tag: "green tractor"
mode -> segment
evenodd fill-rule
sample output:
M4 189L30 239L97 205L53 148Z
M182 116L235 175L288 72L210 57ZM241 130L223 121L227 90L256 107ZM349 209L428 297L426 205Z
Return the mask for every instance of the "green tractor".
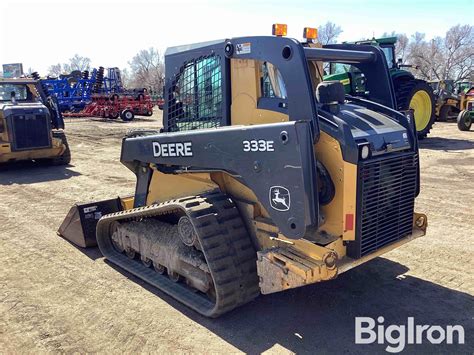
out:
M455 86L455 92L459 95L464 95L468 93L473 87L474 89L474 83L473 81L465 80L463 81L457 82Z
M398 110L403 111L413 109L419 138L422 139L426 137L430 130L436 118L435 111L435 99L432 88L426 81L422 80L416 79L413 74L402 68L411 67L411 65L402 64L400 58L397 62L395 58L395 45L397 37L382 38L355 42L355 44L379 46L384 52L394 86ZM325 80L338 80L344 85L346 93L355 96L366 96L365 83L365 79L362 73L352 66L348 64L342 64L336 63L329 66L329 75L325 75Z

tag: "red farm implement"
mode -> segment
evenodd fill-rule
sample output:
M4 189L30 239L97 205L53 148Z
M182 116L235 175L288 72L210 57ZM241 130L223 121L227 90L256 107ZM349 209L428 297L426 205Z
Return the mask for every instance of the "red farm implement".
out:
M152 116L154 103L153 103L150 96L145 92L137 94L130 95L132 94L92 95L92 102L79 112L64 113L64 116L75 117L99 117L103 118L116 119L120 117L123 121L129 121L133 120L135 116Z

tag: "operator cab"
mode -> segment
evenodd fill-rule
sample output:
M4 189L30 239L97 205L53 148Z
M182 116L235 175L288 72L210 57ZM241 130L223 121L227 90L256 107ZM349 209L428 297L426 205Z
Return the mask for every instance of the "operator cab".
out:
M370 148L370 157L390 152L416 149L417 145L413 121L397 111L393 86L384 53L379 47L368 45L336 45L318 46L276 35L276 37L248 37L169 48L166 53L167 82L165 88L164 132L172 132L240 125L249 125L304 120L311 121L316 142L320 132L320 126L324 125L324 131L333 133L340 140L354 163L360 158L352 153L364 144ZM341 91L340 83L323 84L330 79L323 75L325 68L338 67L353 68L361 80L356 81L357 90L365 92L363 98L345 89ZM336 93L335 105L318 101L330 92ZM327 93L319 96L320 84Z

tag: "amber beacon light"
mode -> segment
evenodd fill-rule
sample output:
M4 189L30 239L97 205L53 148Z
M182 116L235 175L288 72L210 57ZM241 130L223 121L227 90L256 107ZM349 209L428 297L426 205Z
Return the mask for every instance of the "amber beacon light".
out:
M287 34L287 25L285 24L273 24L272 29L272 35L279 36L286 36Z
M317 38L317 28L305 27L303 33L303 38L307 39L308 40L316 40Z

